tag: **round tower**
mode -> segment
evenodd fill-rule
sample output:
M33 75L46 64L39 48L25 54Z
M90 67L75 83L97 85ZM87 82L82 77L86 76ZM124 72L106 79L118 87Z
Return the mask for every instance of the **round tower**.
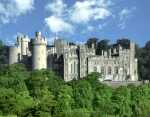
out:
M33 44L32 57L32 68L35 69L46 69L47 67L47 41L42 37L41 32L36 32L36 36L32 43Z
M21 51L19 46L11 46L9 49L9 65L17 63L21 61Z

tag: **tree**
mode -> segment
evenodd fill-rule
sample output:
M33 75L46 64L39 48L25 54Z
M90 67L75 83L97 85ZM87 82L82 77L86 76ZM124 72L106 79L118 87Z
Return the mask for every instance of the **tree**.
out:
M98 115L96 116L98 117L100 116L113 115L113 107L111 103L112 103L111 100L112 95L112 91L111 87L105 86L107 85L100 84L98 85L96 85L94 91L94 95L93 106L95 113L94 111L94 116Z
M129 88L122 86L118 88L113 92L112 98L111 96L112 100L113 108L115 109L114 112L115 115L119 115L121 117L131 117L132 113L131 104L131 90Z
M97 45L98 38L94 38L96 37L88 39L86 43L90 49L92 46L93 43L95 48Z
M150 71L149 73L150 65L150 41L146 43L144 47L140 49L138 57L139 64L138 69L139 67L139 72L140 78L146 80L150 80Z
M2 111L4 115L10 115L8 114L12 115L10 114L15 115L13 114L18 115L20 115L22 111L32 106L33 105L33 101L31 97L27 94L29 93L24 92L16 94L14 90L11 89L1 88L0 89L0 105L1 111Z
M93 89L95 90L96 86L98 85L99 87L100 83L100 79L102 78L101 74L97 72L94 72L88 75L87 76L86 80L90 83Z
M150 99L149 101L150 97L150 85L142 85L144 86L133 87L131 91L132 91L131 93L132 99L131 97L132 103L132 107L133 117L138 117L136 116L141 117L148 117L150 112L150 105L149 107L150 103Z
M96 53L97 55L101 55L102 54L102 50L106 50L105 51L109 49L110 45L109 44L109 40L102 40L97 43Z
M60 109L58 110L65 110L66 111L67 110L71 110L72 106L74 102L73 97L73 92L72 87L66 85L62 85L64 86L61 86L57 99L58 103L60 107L59 106Z
M66 115L67 117L67 113L68 113L72 111L72 107L74 103L73 95L73 91L71 86L66 85L62 85L58 94L57 99L57 107L55 109L55 116L61 116L62 117Z
M78 81L78 83L73 86L73 92L75 103L75 108L84 108L91 111L92 109L93 94L91 84L90 86L90 82L89 84L86 80L80 80L82 81Z
M2 41L0 39L0 69L2 69L4 65L8 63L8 47L4 45Z
M40 70L36 70L31 73L31 77L25 82L27 82L28 90L30 91L30 95L34 98L36 104L35 107L28 110L27 111L25 115L21 115L24 116L26 116L31 114L31 115L33 114L29 112L32 110L34 111L34 115L36 115L38 117L43 117L41 116L50 117L53 112L54 112L54 108L56 107L56 103L57 103L55 99L55 97L51 91L49 89L48 82L48 78L46 73L45 72L47 71L43 70L39 71Z
M125 38L121 38L123 39L118 39L117 42L117 44L121 46L125 49L129 49L130 47L130 40Z
M61 113L57 116L55 117L91 117L91 111L87 110L89 109L81 108L77 108L79 109L74 109L70 111L71 110L67 110L62 113Z

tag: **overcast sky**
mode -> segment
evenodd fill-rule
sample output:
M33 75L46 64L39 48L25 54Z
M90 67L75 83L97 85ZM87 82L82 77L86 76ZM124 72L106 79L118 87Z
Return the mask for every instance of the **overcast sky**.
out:
M62 38L80 43L81 42L85 42L88 38L92 37L96 37L100 39L108 39L114 42L119 38L125 37L130 39L143 46L145 42L150 40L150 0L0 0L0 39L9 44L13 43L18 35L23 34L28 35L33 39L35 31L41 31L46 38L47 38L49 42L53 41L55 34Z

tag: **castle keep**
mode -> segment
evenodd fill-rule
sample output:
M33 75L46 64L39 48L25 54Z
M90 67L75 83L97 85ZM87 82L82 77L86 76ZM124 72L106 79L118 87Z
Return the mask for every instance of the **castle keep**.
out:
M36 35L34 39L30 39L26 36L22 36L18 37L15 46L11 46L9 49L9 64L20 63L31 64L30 68L35 69L46 69L48 68L53 70L57 72L61 75L62 75L65 81L70 81L74 79L84 78L85 77L89 74L93 72L98 72L102 74L102 79L100 80L123 81L137 81L138 79L137 64L137 60L135 57L135 44L132 42L130 42L130 48L128 49L124 49L120 46L119 45L110 49L106 51L102 51L102 55L96 55L95 50L94 43L91 48L88 48L87 45L79 45L71 44L64 40L55 38L54 45L48 45L46 39L42 36L41 32L36 32Z

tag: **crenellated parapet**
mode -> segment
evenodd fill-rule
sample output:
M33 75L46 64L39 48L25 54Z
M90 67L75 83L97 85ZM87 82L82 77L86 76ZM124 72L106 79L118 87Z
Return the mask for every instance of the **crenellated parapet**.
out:
M32 69L46 69L47 67L47 42L45 38L43 37L42 36L41 32L36 32L35 37L35 39L33 39L32 46L33 46L32 49Z
M82 44L78 45L59 38L55 38L54 43L54 45L49 45L47 44L47 40L42 36L41 32L36 32L34 37L30 42L30 39L26 36L18 36L17 39L16 45L9 48L9 64L19 63L23 63L24 60L30 64L32 69L35 70L46 69L48 68L53 70L58 73L63 77L65 81L70 81L76 79L84 78L89 74L93 72L98 72L102 74L103 79L100 80L123 81L137 81L138 79L138 61L136 57L135 56L135 43L131 42L130 43L130 47L128 48L124 48L120 45L116 44L112 45L109 49L105 50L102 50L101 55L96 55L94 44L89 48L86 44Z

